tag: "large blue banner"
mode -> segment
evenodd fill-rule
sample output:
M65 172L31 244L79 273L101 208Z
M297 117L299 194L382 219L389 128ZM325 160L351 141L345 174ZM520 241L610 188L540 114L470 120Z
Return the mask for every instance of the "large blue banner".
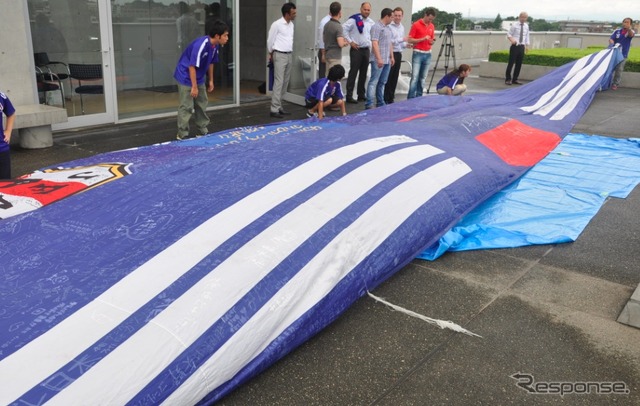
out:
M404 266L477 205L518 178L553 149L584 113L596 91L606 86L620 51L605 50L563 67L530 84L492 94L467 97L428 96L334 120L306 120L273 126L237 129L198 139L98 155L0 184L0 282L0 404L181 404L212 403L292 350L339 316L349 305Z

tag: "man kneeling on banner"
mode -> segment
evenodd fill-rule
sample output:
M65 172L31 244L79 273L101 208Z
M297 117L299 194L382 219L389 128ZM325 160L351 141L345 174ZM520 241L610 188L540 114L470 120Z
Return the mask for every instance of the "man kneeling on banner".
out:
M305 106L307 109L307 117L312 117L316 116L321 120L324 116L325 109L340 109L344 117L347 113L340 81L344 78L345 70L343 66L339 64L330 68L327 77L318 79L310 85L305 94Z

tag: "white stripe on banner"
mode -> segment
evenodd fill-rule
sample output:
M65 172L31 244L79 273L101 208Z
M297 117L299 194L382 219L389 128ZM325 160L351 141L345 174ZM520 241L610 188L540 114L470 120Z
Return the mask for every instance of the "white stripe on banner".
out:
M52 328L0 362L0 373L3 389L0 393L0 404L10 403L58 370L101 338L194 266L230 237L275 206L305 189L335 169L361 156L391 146L417 141L401 134L371 139L330 151L299 166L206 221L118 282L94 300Z
M612 53L605 50L598 53L589 64L583 68L572 77L564 88L554 95L553 99L543 106L541 106L534 111L534 114L539 115L546 116L566 99L573 90L578 87L583 94L590 89L591 85L587 83L592 80L595 75L591 73L596 67L599 71L602 66L601 62L608 54L607 65ZM585 77L589 77L589 80L584 81ZM582 59L588 60L588 56Z
M105 401L110 404L122 404L127 402L189 346L193 343L215 322L280 263L323 226L382 181L403 169L444 151L428 145L420 145L398 150L376 158L355 169L288 213L248 242L210 272L147 324L51 400L53 404L67 405L80 398L87 404L97 404ZM108 385L104 384L108 376Z
M598 82L602 80L602 77L608 69L611 60L613 56L613 52L608 52L605 59L589 77L585 82L555 114L551 116L550 120L562 120L569 114L570 114L586 93L590 91L591 87Z
M521 107L521 111L530 112L535 111L545 105L556 93L564 84L575 76L579 72L585 67L591 56L585 56L585 57L578 59L567 74L559 84L541 96L536 105Z
M167 405L184 404L195 404L207 394L234 376L285 330L331 291L339 282L393 233L407 218L439 192L471 171L465 163L456 158L450 158L415 175L384 196L328 244L245 324L211 358L163 403ZM238 359L237 351L241 351L246 359Z

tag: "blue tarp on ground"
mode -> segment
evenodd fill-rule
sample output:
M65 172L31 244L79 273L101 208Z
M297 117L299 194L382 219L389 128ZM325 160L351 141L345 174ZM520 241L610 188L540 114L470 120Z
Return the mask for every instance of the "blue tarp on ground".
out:
M561 243L575 241L591 219L608 197L625 198L640 181L640 139L618 139L580 134L569 134L551 153L516 182L496 194L464 217L461 222L443 236L437 244L424 251L418 258L434 260L447 251L518 247L527 245Z

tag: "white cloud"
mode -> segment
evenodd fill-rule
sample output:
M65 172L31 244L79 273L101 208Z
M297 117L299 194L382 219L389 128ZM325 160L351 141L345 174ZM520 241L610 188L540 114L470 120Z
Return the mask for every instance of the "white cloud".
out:
M457 0L413 0L413 13L426 7L431 6L450 13L460 12L464 18L470 17L482 17L495 18L499 13L503 19L510 16L516 16L522 11L526 11L533 19L560 20L568 19L575 20L621 22L623 18L630 17L635 20L640 19L640 0L627 0L617 1L613 4L614 8L607 7L606 3L601 0L587 0L583 1L573 0L560 1L556 0L524 1L515 1L507 2L496 0L486 0L473 2Z

